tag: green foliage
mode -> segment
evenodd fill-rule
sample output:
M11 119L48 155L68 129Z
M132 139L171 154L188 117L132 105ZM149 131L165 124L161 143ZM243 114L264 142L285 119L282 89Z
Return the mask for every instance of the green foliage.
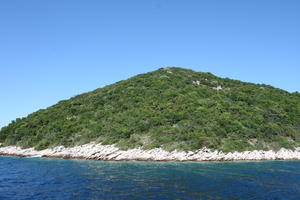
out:
M123 81L62 101L46 109L40 110L22 119L17 119L0 131L0 144L5 145L19 145L23 147L34 147L39 150L59 145L70 146L79 145L94 141L104 144L115 144L124 149L139 147L147 149L162 147L170 151L175 149L190 150L198 149L204 146L225 151L239 151L255 149L265 149L292 148L300 145L300 93L291 93L265 85L259 85L228 79L219 78L209 73L195 72L189 69L173 68L164 68Z

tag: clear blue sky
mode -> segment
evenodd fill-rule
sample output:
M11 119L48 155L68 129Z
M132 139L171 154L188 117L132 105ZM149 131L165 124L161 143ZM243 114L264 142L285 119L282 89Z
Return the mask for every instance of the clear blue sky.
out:
M6 125L12 120L18 117L23 117L32 112L56 103L60 100L69 98L77 94L93 90L140 73L151 71L164 66L175 66L189 68L199 71L209 71L216 75L251 82L269 84L292 92L300 90L300 1L296 0L225 0L125 0L80 0L2 0L0 6L0 127Z

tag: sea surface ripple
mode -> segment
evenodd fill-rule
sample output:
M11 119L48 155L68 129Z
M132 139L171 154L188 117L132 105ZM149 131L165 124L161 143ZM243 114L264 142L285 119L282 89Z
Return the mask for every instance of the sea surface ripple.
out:
M186 162L182 163L178 162L114 162L34 158L0 157L0 200L62 200L66 199L75 200L94 200L98 199L103 200L114 199L118 200L127 199L133 200L154 199L166 200L171 199L195 199L199 200L204 199L221 200L225 199L232 200L238 199L249 200L256 199L273 200L300 199L300 161L285 161L231 162Z

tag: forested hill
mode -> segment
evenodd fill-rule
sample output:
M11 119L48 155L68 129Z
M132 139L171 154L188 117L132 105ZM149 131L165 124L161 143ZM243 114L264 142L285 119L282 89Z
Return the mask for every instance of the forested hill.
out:
M193 150L205 147L227 151L242 150L291 148L300 145L300 93L291 93L266 85L247 83L235 80L220 78L208 73L197 72L187 69L173 68L162 68L153 72L139 75L134 77L60 102L46 109L40 110L23 119L17 119L0 131L0 142L3 146L10 145L18 145L22 147L33 147L40 149L61 145L68 146L79 145L94 141L104 144L115 144L121 148L126 149L141 146L146 149L151 149L157 147L162 147L167 150L179 149L184 150Z

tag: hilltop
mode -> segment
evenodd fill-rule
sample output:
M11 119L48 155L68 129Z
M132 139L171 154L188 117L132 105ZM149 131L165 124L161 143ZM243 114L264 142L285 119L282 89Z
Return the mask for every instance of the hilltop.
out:
M171 67L169 68L162 68L149 73L138 75L132 78L76 96L68 100L64 100L46 109L39 110L21 119L17 119L7 126L2 128L0 132L0 142L3 146L16 145L25 148L34 147L39 150L62 145L67 147L81 145L94 141L103 145L114 144L122 149L129 149L139 147L150 149L161 147L166 150L171 151L175 149L184 150L195 150L205 147L227 152L231 151L260 150L277 150L283 147L289 149L300 146L300 93L290 93L268 85L248 83L230 79L217 77L210 73L197 72L186 69Z

